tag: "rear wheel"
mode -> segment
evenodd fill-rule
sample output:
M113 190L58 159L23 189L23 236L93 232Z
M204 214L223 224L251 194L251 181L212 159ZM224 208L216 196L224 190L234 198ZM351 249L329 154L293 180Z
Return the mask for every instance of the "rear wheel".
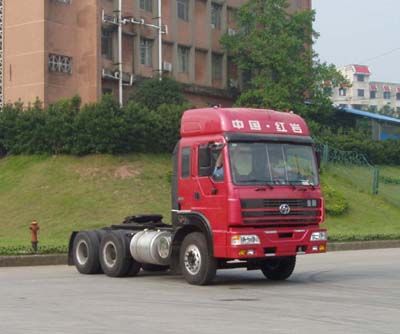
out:
M296 256L292 256L290 257L285 257L275 258L262 262L261 266L261 270L267 279L274 280L274 281L285 280L290 277L294 270L296 262Z
M210 253L207 246L207 242L205 236L201 233L195 232L187 235L183 241L180 252L180 265L183 275L188 283L196 285L207 285L213 280L216 274L217 263L215 258Z
M75 238L73 244L73 259L75 266L80 273L85 274L96 274L101 272L101 269L99 259L99 239L97 235L94 231L84 231L78 233Z
M140 271L140 264L131 257L129 250L129 245L127 236L121 231L108 231L103 237L100 246L100 263L104 273L111 277L115 277L134 276Z

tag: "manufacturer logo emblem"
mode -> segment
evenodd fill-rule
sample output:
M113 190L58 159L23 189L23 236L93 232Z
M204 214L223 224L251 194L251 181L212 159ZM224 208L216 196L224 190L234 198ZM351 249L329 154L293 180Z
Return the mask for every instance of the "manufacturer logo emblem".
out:
M288 215L290 212L290 206L287 204L281 204L279 207L279 209L280 213L284 215Z

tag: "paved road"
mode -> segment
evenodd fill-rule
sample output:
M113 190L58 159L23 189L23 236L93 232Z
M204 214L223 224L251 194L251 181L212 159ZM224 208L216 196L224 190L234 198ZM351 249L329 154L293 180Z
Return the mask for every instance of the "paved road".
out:
M79 275L74 268L62 266L14 268L0 268L0 334L19 333L75 333L175 333L324 333L400 333L400 249L364 251L337 252L320 255L299 257L295 273L289 281L276 283L265 280L258 271L232 270L220 271L215 285L206 287L190 286L179 276L143 274L135 278L112 279L103 275L89 276Z

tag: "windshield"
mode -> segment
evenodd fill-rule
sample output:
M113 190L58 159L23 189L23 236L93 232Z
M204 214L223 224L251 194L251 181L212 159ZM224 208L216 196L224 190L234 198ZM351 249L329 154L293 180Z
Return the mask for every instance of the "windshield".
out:
M313 150L310 145L305 145L274 143L229 143L229 152L233 183L241 185L257 184L286 185L318 185L318 175Z

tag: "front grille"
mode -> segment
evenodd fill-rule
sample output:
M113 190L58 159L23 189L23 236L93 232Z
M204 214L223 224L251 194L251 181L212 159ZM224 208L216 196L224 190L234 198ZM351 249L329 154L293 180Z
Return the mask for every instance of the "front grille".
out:
M322 217L322 213L321 200L299 199L241 199L242 216L244 223L251 224L282 225L289 225L298 226L299 224L303 225L316 224L320 222ZM280 213L280 207L283 203L290 207L290 212L286 214Z
M241 205L243 209L259 208L278 208L282 204L287 204L292 208L296 207L299 208L303 207L307 207L307 202L310 200L304 199L242 199L241 201ZM320 204L320 200L316 200L316 207L320 207L321 203Z

